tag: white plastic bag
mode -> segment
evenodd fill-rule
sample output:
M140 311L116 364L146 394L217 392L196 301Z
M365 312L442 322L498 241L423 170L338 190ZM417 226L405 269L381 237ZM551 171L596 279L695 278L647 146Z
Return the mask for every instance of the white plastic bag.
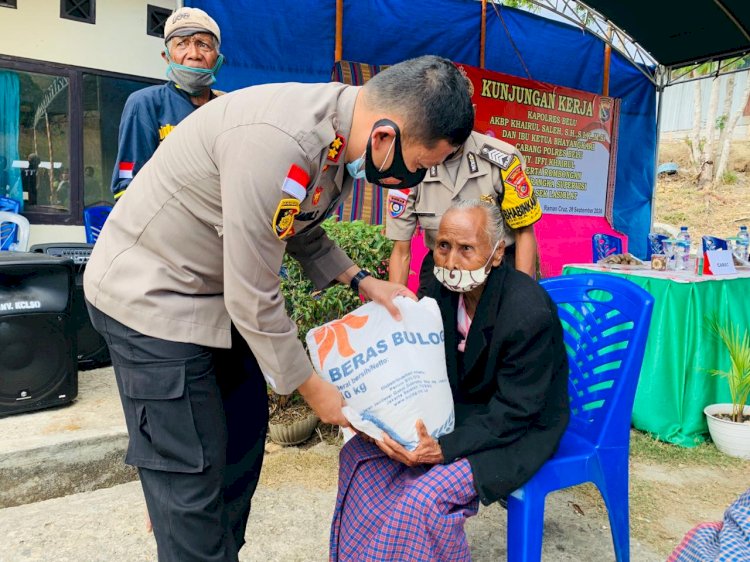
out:
M309 331L305 337L314 368L324 378L337 386L347 401L343 413L354 427L376 439L381 439L383 430L406 448L413 451L419 440L414 424L421 418L433 438L452 432L454 425L453 399L447 376L442 319L436 301L425 297L418 302L399 296L394 302L401 312L402 320L398 323L383 306L373 302L367 303L344 317Z

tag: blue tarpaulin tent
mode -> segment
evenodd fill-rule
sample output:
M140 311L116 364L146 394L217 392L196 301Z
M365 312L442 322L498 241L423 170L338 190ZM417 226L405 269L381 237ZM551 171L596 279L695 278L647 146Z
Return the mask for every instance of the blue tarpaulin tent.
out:
M204 9L216 19L222 29L222 51L228 59L220 74L219 88L230 90L261 83L293 81L306 82L325 82L330 80L334 57L336 1L332 0L281 0L276 2L191 0L184 4ZM422 54L437 54L468 65L479 66L481 3L472 0L358 0L345 3L343 15L343 59L374 64L391 64ZM605 47L599 39L574 27L519 10L502 8L503 22L490 10L486 27L485 68L528 78L524 64L532 79L601 94ZM652 81L617 53L612 52L609 95L621 99L621 110L614 207L614 227L628 235L630 252L640 256L645 255L647 234L650 228L652 191L654 187L656 136L656 91Z

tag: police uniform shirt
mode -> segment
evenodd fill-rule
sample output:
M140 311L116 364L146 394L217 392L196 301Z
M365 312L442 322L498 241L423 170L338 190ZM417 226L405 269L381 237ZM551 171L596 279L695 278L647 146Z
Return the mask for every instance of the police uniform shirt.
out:
M344 158L358 87L335 84L272 84L243 89L220 97L192 113L165 140L142 169L110 215L87 264L84 281L86 298L98 309L138 332L157 338L227 348L231 345L230 322L234 323L254 353L267 379L279 393L289 393L310 376L313 369L297 336L296 326L287 316L278 273L286 250L296 257L317 288L324 288L353 263L326 235L319 224L351 190L352 180L345 171Z
M525 163L519 151L513 145L473 131L462 147L456 178L452 180L449 168L451 161L430 168L422 183L410 190L390 191L387 199L386 235L393 240L410 240L418 223L425 232L425 242L429 249L434 250L436 235L442 215L456 200L479 199L499 204L507 227L516 229L531 225L541 218L541 209L525 171ZM510 230L505 245L513 244L515 240Z

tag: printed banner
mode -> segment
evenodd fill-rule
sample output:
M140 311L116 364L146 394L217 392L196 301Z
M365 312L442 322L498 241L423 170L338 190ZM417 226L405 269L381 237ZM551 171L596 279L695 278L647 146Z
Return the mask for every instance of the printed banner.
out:
M606 216L611 222L616 158L616 143L619 100L590 93L464 65L458 67L471 83L472 99L476 107L475 129L516 146L526 158L526 170L544 213L586 216Z

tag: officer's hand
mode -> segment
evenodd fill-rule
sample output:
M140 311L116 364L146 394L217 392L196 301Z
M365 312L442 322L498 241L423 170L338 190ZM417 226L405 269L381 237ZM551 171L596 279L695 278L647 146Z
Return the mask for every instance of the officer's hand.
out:
M339 425L343 427L350 427L348 420L344 416L342 412L344 401L343 397L335 386L314 373L302 384L297 388L307 403L324 423Z
M398 283L378 279L371 276L363 278L359 285L360 293L367 299L372 300L386 307L395 320L400 321L401 317L400 311L392 301L397 296L405 296L414 300L418 300L415 294L406 287Z

